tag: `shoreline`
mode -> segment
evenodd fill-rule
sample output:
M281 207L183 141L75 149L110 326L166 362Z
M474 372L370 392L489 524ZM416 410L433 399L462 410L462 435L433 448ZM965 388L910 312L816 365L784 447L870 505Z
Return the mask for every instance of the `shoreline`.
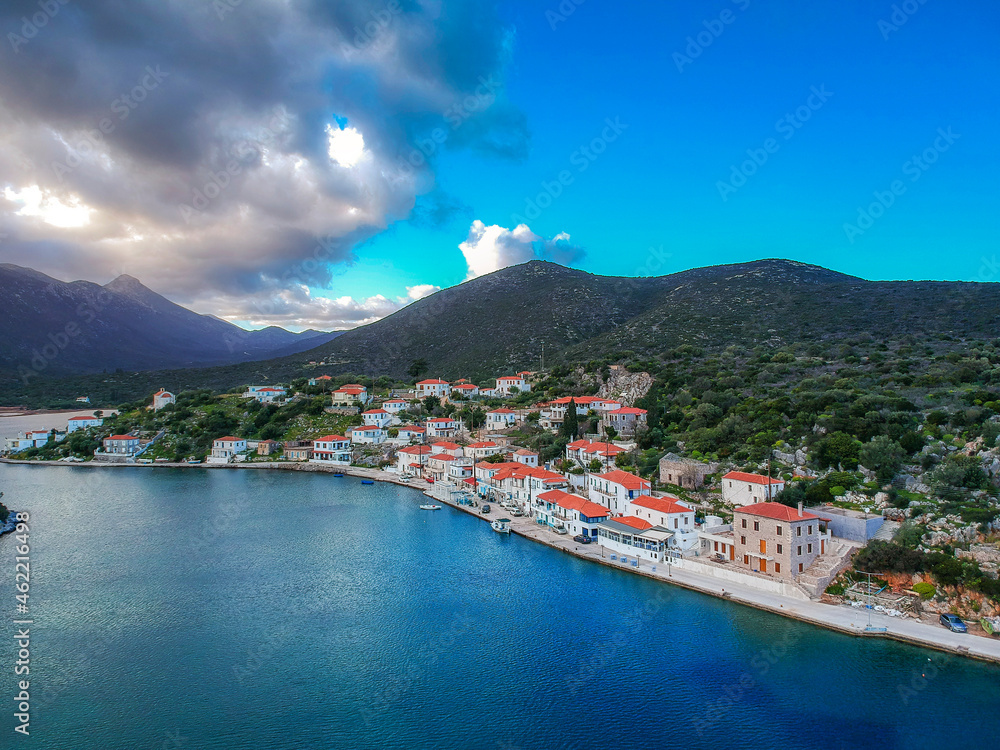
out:
M646 561L639 568L615 562L602 556L603 548L598 545L583 545L573 542L572 537L555 535L529 518L511 518L511 533L578 558L727 601L765 611L846 635L886 639L1000 665L1000 640L970 634L956 634L937 625L910 618L891 618L876 612L871 615L873 625L888 628L883 632L866 632L868 611L811 600L800 600L769 593L737 583L710 578L674 566L652 565ZM417 490L434 501L489 522L499 514L484 515L475 507L463 506L433 494L433 486L419 479L403 480L394 474L377 469L298 462L277 462L214 464L163 463L159 464L120 464L89 461L77 463L0 458L0 463L16 465L151 469L161 468L216 469L253 469L336 473L393 484Z

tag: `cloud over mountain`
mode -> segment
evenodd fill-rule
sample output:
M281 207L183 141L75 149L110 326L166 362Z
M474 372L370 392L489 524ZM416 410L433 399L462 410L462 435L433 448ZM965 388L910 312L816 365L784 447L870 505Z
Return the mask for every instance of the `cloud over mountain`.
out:
M494 272L499 269L537 259L548 260L561 264L568 265L580 260L584 255L583 249L570 243L570 234L562 232L547 240L537 235L525 224L520 224L512 230L496 225L488 226L478 219L472 222L467 239L459 245L468 266L468 279Z

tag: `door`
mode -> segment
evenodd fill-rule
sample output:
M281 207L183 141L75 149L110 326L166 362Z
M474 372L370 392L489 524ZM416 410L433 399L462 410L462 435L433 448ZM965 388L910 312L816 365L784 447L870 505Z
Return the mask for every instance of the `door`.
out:
M766 573L767 571L767 562L765 559L761 559L760 562L760 571Z
M733 561L735 557L735 545L731 545L730 547L729 545L729 557L730 561Z
M759 550L762 555L767 553L766 552L766 541L762 539L759 541L759 545L760 549Z

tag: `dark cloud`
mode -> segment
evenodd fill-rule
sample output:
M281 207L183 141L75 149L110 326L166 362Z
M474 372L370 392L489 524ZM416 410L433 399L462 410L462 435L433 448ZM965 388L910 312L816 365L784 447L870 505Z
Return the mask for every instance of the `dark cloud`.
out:
M466 210L459 202L433 190L432 168L438 148L468 148L517 159L527 153L528 129L523 115L504 100L501 80L512 42L492 3L395 0L355 0L348 3L313 0L159 0L78 2L7 0L0 9L0 162L0 258L51 273L100 280L124 269L182 302L213 300L208 310L223 316L246 312L243 298L282 299L299 285L321 285L330 279L331 265L353 262L353 248L417 209L415 221L440 225ZM365 143L363 152L351 152L349 137L333 159L327 130L335 118ZM381 304L365 301L356 312L365 316ZM445 134L443 143L425 146L434 131ZM319 301L293 296L299 306ZM281 309L303 312L289 302Z

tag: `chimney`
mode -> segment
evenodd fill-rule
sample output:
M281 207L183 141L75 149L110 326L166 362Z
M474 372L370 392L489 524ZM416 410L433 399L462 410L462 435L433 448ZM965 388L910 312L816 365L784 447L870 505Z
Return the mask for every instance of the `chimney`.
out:
M803 515L803 503L801 500L798 504L798 516L801 518Z

